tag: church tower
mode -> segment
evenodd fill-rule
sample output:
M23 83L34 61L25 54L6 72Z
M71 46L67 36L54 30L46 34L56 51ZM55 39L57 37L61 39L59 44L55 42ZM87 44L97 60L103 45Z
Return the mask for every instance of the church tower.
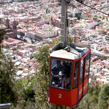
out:
M5 26L6 24L6 28L9 28L9 19L7 17L6 22Z
M14 19L13 24L13 29L14 35L13 33L13 38L17 38L17 23Z

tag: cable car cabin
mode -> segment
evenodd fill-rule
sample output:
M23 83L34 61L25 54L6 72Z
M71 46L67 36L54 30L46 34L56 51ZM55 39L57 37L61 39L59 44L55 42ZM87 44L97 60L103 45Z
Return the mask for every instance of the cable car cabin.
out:
M50 65L49 72L50 70L49 77L49 102L55 104L61 105L69 107L77 107L79 103L84 96L87 92L88 90L89 78L90 60L90 56L91 52L90 48L86 47L85 48L75 47L76 48L72 48L72 49L69 53L68 51L63 49L57 50L51 53L50 56Z

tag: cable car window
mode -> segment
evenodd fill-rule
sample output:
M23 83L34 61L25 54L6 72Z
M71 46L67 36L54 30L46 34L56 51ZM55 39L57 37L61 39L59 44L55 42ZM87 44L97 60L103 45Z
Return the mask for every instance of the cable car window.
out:
M62 89L70 89L71 81L72 72L71 67L72 69L73 62L64 60L54 59L52 57L51 62L51 86L54 87Z
M83 76L84 64L84 59L81 60L81 64L80 75L80 84L81 84L83 80Z
M90 55L89 53L86 57L86 61L85 72L85 80L89 75L89 69L90 65L89 67L90 63Z
M73 89L76 88L77 88L78 84L78 75L79 65L79 61L76 61L75 64L75 69L73 82Z

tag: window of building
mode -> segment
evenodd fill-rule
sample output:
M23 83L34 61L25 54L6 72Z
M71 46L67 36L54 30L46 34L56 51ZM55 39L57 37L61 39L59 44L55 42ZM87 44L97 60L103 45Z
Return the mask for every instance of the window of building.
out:
M73 89L76 88L77 88L78 84L78 75L79 65L79 61L77 61L76 60L75 65L74 77L73 82Z
M69 90L71 85L72 70L72 68L73 62L69 61L56 59L52 58L51 61L51 87L60 88L61 89L65 89Z

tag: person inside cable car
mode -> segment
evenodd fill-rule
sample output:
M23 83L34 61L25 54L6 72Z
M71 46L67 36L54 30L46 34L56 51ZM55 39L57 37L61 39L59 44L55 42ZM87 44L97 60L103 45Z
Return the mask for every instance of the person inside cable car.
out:
M62 61L62 65L66 70L68 78L69 77L70 77L71 66L71 62L66 61Z
M54 83L56 85L58 85L59 79L59 72L62 71L62 67L61 62L60 60L57 60L56 64L52 69L51 76L52 74L52 83L54 87Z
M52 63L51 76L51 85L52 87L56 87L64 89L70 89L70 82L69 82L71 74L71 70L72 62L67 61L63 60L52 59Z
M68 89L69 80L67 72L65 68L66 67L63 67L62 72L63 76L62 77L61 84L62 88L67 89Z
M79 61L76 61L75 66L74 76L73 89L77 87L78 83L78 75L79 65Z

